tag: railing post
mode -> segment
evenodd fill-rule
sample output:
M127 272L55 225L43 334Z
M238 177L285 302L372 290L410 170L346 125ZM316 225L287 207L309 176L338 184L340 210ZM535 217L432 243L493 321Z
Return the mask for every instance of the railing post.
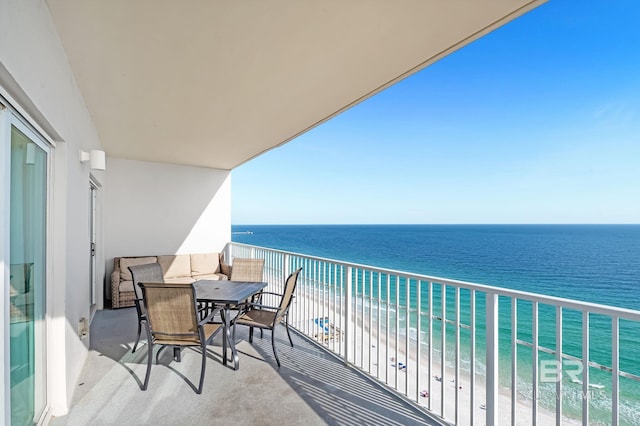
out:
M492 425L497 424L498 380L499 341L498 336L498 295L494 293L487 293L486 296L486 425Z
M279 281L283 282L289 275L290 274L289 269L289 264L290 256L286 253L283 257L283 262L282 266L283 276L281 280Z
M619 319L616 315L611 318L612 322L612 426L618 426L619 422Z
M351 330L352 308L352 266L347 266L345 289L345 326L344 330L345 338L345 343L344 360L345 364L349 364L349 360L351 356Z
M232 257L233 249L233 242L227 243L225 257L224 259L225 263L229 264L230 266Z

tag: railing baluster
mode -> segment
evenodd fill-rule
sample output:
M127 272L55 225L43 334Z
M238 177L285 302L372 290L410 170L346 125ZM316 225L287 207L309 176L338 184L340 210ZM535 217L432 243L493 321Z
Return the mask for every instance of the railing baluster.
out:
M312 321L310 326L312 331L312 335L315 335L315 340L318 341L317 334L317 327L314 321L318 318L317 287L317 261L311 260L310 274L311 282L311 292L312 296L311 301L311 311Z
M304 258L303 262L304 266L305 290L305 325L304 323L306 333L304 334L309 335L310 331L309 328L309 324L310 320L309 315L310 310L309 308L311 295L309 293L309 288L308 277L310 273L309 265L310 261Z
M361 294L360 298L361 300L360 327L360 362L359 367L364 370L364 353L365 347L364 343L365 327L365 302L366 280L366 273L364 269L360 269L359 277L361 275Z
M352 361L354 365L358 365L357 350L358 327L357 320L358 314L359 312L358 307L359 293L358 284L359 286L358 268L353 268L353 287L354 291L353 298L353 315L350 321L352 321L352 337L353 339L351 343L352 347L353 356Z
M589 311L583 311L582 332L582 361L583 365L582 378L583 381L582 386L582 424L587 426L589 422Z
M432 376L432 359L433 337L433 282L429 281L428 286L428 338L428 352L427 359L428 357L427 367L428 375L427 389L428 395L427 406L430 411L432 408L432 384L431 380Z
M562 306L557 306L556 309L556 366L562 366L563 356L562 358L563 350L563 329ZM560 426L562 423L562 413L563 397L562 382L561 377L556 382L556 425Z
M320 304L321 298L321 289L319 279L319 261L315 260L317 261L313 261L313 266L314 300L314 323L316 319L320 322L321 308ZM320 336L320 333L318 333L319 326L315 328L315 329L318 336ZM322 338L318 339L322 344Z
M532 421L535 426L538 421L538 351L539 347L538 340L538 302L533 302L532 305Z
M389 349L390 337L390 275L386 273L386 295L385 302L386 306L385 325L385 346L386 344L385 353L385 383L389 385L389 355L390 347Z
M372 342L372 315L373 307L372 303L373 283L373 271L369 271L369 304L368 309L369 317L368 315L369 320L368 325L368 349L369 357L368 355L369 366L368 371L371 375L372 367L372 358L371 354Z
M370 318L370 304L368 307L364 304L367 300L367 290L370 294L371 288L370 289L371 284L369 279L369 275L364 269L362 273L363 277L363 284L362 317L362 345L363 356L366 351L370 352L371 345L370 342L370 335L371 331L370 322L368 327L367 323ZM368 356L368 361L366 364L363 359L362 369L370 373L370 356ZM369 367L368 369L364 366L366 365ZM366 341L367 345L364 345ZM365 347L367 349L365 352Z
M338 346L340 355L344 355L344 327L345 307L344 300L345 302L344 293L343 278L345 274L345 266L340 266L335 268L335 278L334 282L335 288L335 296L337 300L336 305L334 308L334 314L335 322L339 324L339 339ZM339 321L335 318L336 312L339 312Z
M369 280L367 279L368 273L363 269L362 273L363 281L362 306L362 340L361 344L363 355L362 369L367 371L371 370L366 370L365 365L364 356L365 348L370 348L370 344L367 338L371 330L367 326L368 314L368 309L366 305L366 297L368 285L370 286ZM364 343L367 342L367 345ZM365 334L365 330L367 331Z
M382 281L380 271L377 274L378 279L377 300L378 300L377 305L377 341L376 345L377 351L377 362L376 360L377 368L376 367L377 374L377 378L380 379L380 374L381 366L383 365L381 359L380 354L381 324L381 303L382 299L381 292L381 285Z
M459 401L460 379L460 287L455 287L455 359L455 424L459 424Z
M517 373L518 369L517 366L518 352L517 339L518 333L517 310L517 306L518 298L511 298L511 349L512 357L511 374L511 424L515 426L517 423Z
M400 280L398 275L396 275L395 286L396 290L395 307L395 335L394 339L395 353L395 363L394 361L395 370L394 374L395 378L395 383L394 388L398 391L398 369L399 357L398 359L399 351L398 353L399 345L399 335L400 329L399 320L400 316L399 307L400 287L399 289Z
M486 373L486 425L493 425L498 424L497 408L498 396L498 388L499 384L498 379L499 342L498 335L499 330L498 325L498 295L488 291L486 294Z
M341 266L336 269L336 291L338 299L338 304L337 311L340 318L339 325L340 323L339 338L339 345L341 352L341 354L344 353L344 331L343 320L346 314L345 307L345 300L344 296L345 292L344 283L344 277L346 274L346 266Z
M329 347L332 334L331 325L333 320L330 315L331 307L331 289L330 266L327 262L323 262L323 287L324 295L323 316L324 320L325 330L329 330L328 334L325 338L325 345Z
M422 364L421 351L421 284L421 280L417 280L416 287L416 320L417 318L416 327L416 401L420 403L421 381Z
M321 330L321 343L326 346L327 342L327 333L325 332L327 325L325 322L326 315L325 317L326 291L326 282L324 273L325 271L326 264L323 260L318 263L318 276L319 298L319 315L320 321L322 325Z
M357 321L359 313L358 303L359 299L359 277L358 268L353 267L353 272L353 315L351 319L353 325L352 328L352 343L351 341L353 355L352 360L353 364L357 366L358 364L357 342L358 336L358 326Z
M354 313L353 320L353 363L357 366L361 368L362 366L362 357L360 357L360 361L358 361L358 347L362 347L362 345L358 345L358 332L360 332L360 336L362 336L362 328L358 324L358 317L360 316L360 312L358 306L360 302L360 286L363 284L360 280L360 268L353 268L354 272L353 276L355 287L355 292L353 300L355 304L353 312ZM362 350L360 352L362 355Z
M321 265L320 272L320 286L322 293L322 307L321 311L323 328L322 327L323 341L323 345L329 346L329 334L325 331L329 329L329 318L327 313L328 305L328 292L327 269L327 262L323 261L319 264Z
M336 329L336 324L338 324L337 317L337 288L337 265L333 264L330 269L331 286L333 298L332 305L332 309L330 309L330 314L332 311L331 320L332 325L333 323L333 327L332 334L333 332L332 347L332 351L336 353L336 340L340 337Z
M405 395L408 395L409 375L410 346L410 284L410 280L407 276L405 279L405 301L406 305L405 316L405 356L404 367L405 375L404 373L405 385Z
M446 351L446 285L442 284L441 287L441 341L440 368L440 377L441 399L441 414L442 418L446 418L445 411L445 402L446 398L445 391L445 365L446 361L445 357Z
M619 318L613 315L612 320L612 426L618 426L619 422Z
M352 306L351 296L352 294L352 267L348 266L345 279L345 306L346 310L345 319L345 326L344 330L345 338L345 346L344 361L348 364L350 359L351 353L350 341L351 337L351 328Z
M470 361L470 425L475 425L475 373L476 345L475 337L476 329L476 322L475 318L476 308L475 304L476 296L475 290L471 290L470 295L470 321L471 335L470 342L471 346Z

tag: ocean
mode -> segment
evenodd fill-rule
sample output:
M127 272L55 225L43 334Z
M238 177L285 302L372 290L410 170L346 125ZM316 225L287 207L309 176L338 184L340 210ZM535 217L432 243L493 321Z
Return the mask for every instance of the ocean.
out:
M232 227L232 241L342 261L453 279L631 309L640 310L640 225L238 225ZM620 322L620 366L624 371L640 376L640 324ZM590 323L590 360L610 365L611 321L595 316ZM640 424L640 383L623 377L620 383L621 397L620 416L623 424ZM591 420L599 424L607 424L610 408L606 395L611 385L610 374L591 368L591 383L596 383L596 389L603 389L602 398L592 400ZM581 349L581 317L568 311L565 317L565 335L575 333L575 344L568 344L562 351L579 357ZM539 315L541 327L540 344L553 347L555 324L554 312L541 308ZM508 342L500 342L501 377L508 377L510 353ZM564 410L567 415L580 417L580 400L566 400ZM524 347L518 350L523 365L519 370L525 377L530 367L526 362L532 351ZM527 304L519 309L519 328L527 329ZM527 394L527 382L523 379L521 392ZM543 401L542 405L553 406L554 400ZM500 380L507 387L509 380Z

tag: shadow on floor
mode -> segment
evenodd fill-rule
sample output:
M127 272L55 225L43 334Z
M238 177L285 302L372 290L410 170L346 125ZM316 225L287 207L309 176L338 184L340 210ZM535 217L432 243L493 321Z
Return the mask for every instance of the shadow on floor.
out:
M135 353L131 353L136 331L135 309L99 310L92 323L90 351L75 392L69 415L52 420L52 424L230 424L264 424L349 425L356 424L379 425L432 425L440 424L422 411L351 368L312 342L293 332L292 336L295 347L290 346L284 328L279 327L276 333L276 344L282 367L278 368L273 355L270 332L265 330L263 339L257 332L252 345L248 343L247 327L238 327L236 336L241 368L237 371L222 365L221 332L209 348L203 395L196 395L192 387L199 377L201 355L196 350L184 350L182 362L173 362L170 349L162 353L159 364L152 367L149 390L140 391L147 360L147 346L143 343Z
M408 425L440 424L429 417L423 412L373 381L364 377L362 373L352 368L345 366L343 362L318 345L292 330L293 349L290 345L284 328L280 327L276 332L276 348L282 365L278 369L273 353L270 332L264 331L264 338L260 338L259 332L254 335L253 347L259 354L259 358L276 370L281 376L316 413L329 424ZM240 354L245 357L251 354Z

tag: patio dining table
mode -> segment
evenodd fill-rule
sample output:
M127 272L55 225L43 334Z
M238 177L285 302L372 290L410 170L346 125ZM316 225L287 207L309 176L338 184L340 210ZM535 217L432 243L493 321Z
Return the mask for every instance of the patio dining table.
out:
M222 305L221 317L224 329L223 348L223 365L227 365L227 342L231 350L234 370L239 369L239 360L234 340L231 335L231 320L230 309L246 301L269 285L265 282L248 282L215 280L201 280L195 282L196 298L200 301L211 303L215 305Z

